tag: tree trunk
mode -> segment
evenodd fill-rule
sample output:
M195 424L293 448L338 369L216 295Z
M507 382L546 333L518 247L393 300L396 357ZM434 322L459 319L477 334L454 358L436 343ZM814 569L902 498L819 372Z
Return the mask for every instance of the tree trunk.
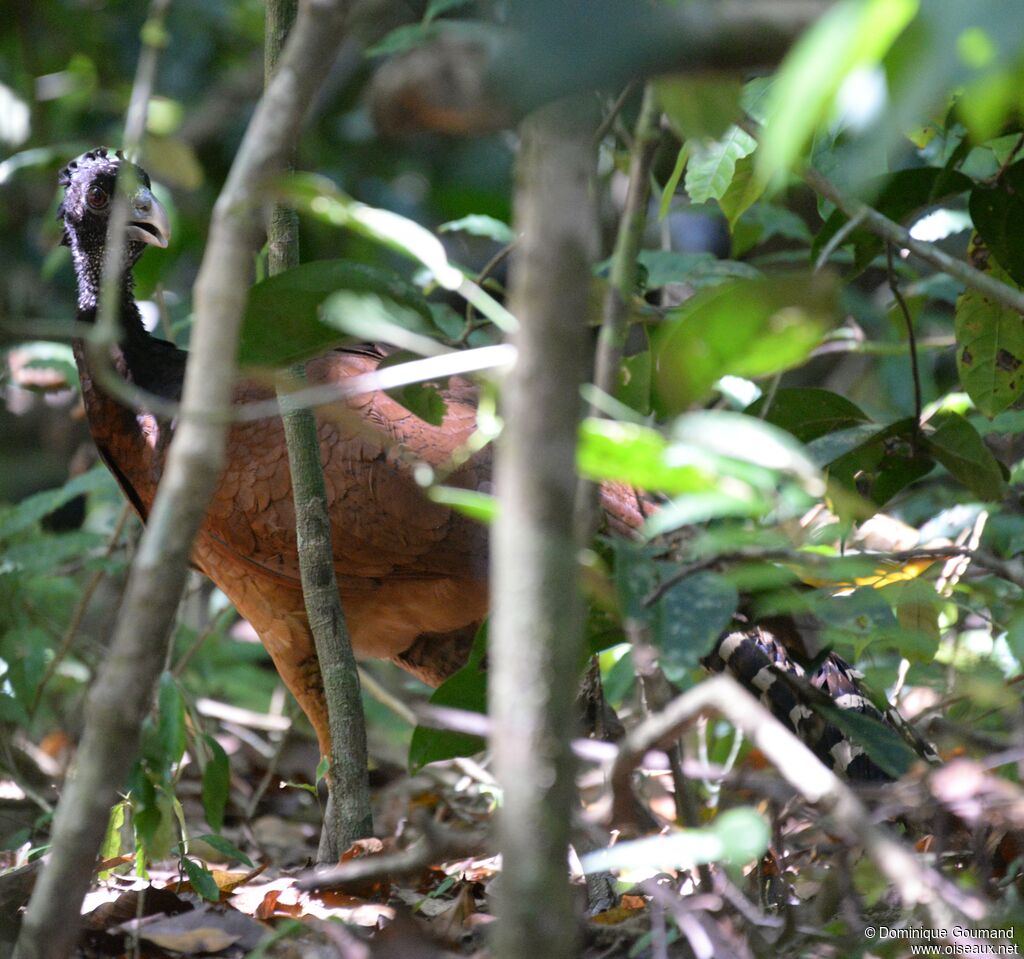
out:
M491 708L495 724L492 746L504 799L498 823L503 860L495 944L497 959L538 956L560 959L576 953L577 927L567 875L567 851L574 798L574 777L568 742L574 725L573 702L582 656L582 602L578 585L578 545L574 538L575 449L588 344L586 321L595 240L593 127L587 101L571 100L545 107L523 124L516 204L517 231L522 235L512 278L511 305L522 326L515 338L519 358L502 391L504 427L496 462L496 486L500 504L492 551Z

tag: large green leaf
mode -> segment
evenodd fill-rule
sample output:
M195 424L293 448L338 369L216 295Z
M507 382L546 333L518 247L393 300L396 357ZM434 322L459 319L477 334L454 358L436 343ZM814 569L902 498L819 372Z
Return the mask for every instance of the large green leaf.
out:
M215 831L219 832L223 825L225 809L229 794L230 776L229 760L222 746L211 736L205 736L204 739L211 754L203 769L202 777L201 798L206 820Z
M309 262L263 280L250 290L241 332L239 361L242 365L278 367L288 365L316 355L346 340L347 335L321 321L321 305L333 294L344 291L375 296L380 303L391 303L405 315L414 314L422 318L425 328L433 328L430 311L425 300L416 288L396 274L364 265L340 260Z
M968 287L958 298L954 316L954 325L957 347L957 365L963 387L981 413L990 418L1003 411L1024 393L1024 323L1019 313L995 302L977 290ZM1012 284L1010 277L989 254L983 243L975 239L970 246L970 261L996 279Z
M1004 476L999 464L973 426L963 417L955 413L939 413L929 421L934 430L926 439L928 452L957 479L984 500L1000 500L1007 489Z
M660 664L668 679L676 684L688 685L690 673L698 666L702 657L708 653L713 643L728 626L737 608L739 599L736 587L720 575L708 571L691 575L673 586L659 599L653 610L654 625L653 636L660 653ZM658 567L664 577L671 576L678 568L673 564L659 563Z
M808 444L808 451L815 463L826 469L831 479L837 480L851 490L856 490L879 507L912 482L928 473L935 466L922 435L916 430L913 418L906 418L888 425L866 424L852 426L823 435Z
M611 480L622 482L642 489L663 491L670 494L689 493L714 490L716 481L710 460L670 461L670 443L657 430L639 425L589 417L581 423L577 459L580 474L587 478L600 481Z
M704 290L670 313L654 336L656 409L665 414L679 412L708 395L717 379L728 374L750 378L775 373L796 365L812 351L837 314L837 292L834 280L825 276L790 275L754 280L735 280Z
M46 516L76 497L112 486L113 481L107 469L100 464L85 472L72 478L59 488L34 494L24 499L0 518L0 540L6 539L29 528Z
M693 203L703 203L711 199L718 200L725 196L733 182L739 161L751 155L757 146L756 140L749 134L737 126L731 126L719 140L690 140L690 155L683 184Z
M733 77L689 74L662 78L654 82L658 101L675 132L684 140L722 137L740 116L741 84Z
M778 389L771 399L765 421L786 430L803 443L808 443L826 434L857 425L870 422L868 416L854 403L838 394L819 388ZM748 406L744 413L754 417L760 417L768 398L762 397Z
M663 250L643 250L638 256L639 265L647 272L644 285L647 290L659 289L670 283L686 284L696 289L720 283L730 278L759 278L762 274L758 269L746 263L719 259L707 252L691 253Z

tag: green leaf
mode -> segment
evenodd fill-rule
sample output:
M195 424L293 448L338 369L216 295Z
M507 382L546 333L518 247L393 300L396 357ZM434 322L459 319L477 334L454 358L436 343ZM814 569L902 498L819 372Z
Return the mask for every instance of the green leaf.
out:
M313 174L295 173L283 179L280 186L280 195L282 200L331 225L351 230L420 263L430 271L439 284L448 289L458 289L464 280L463 274L449 263L444 246L434 234L415 221L392 211L368 206L343 193L327 178Z
M330 295L320 306L319 313L322 322L344 333L358 341L390 343L402 350L425 356L433 356L449 351L432 338L436 331L431 316L425 316L422 310L411 309L396 302L388 296L383 297L375 293L344 290ZM406 356L390 362L401 362L411 357Z
M827 9L818 21L801 36L784 60L770 93L762 140L758 152L758 173L764 181L778 183L801 153L815 131L832 113L836 97L844 81L855 69L876 66L917 11L917 0L841 0Z
M1024 373L1021 369L1024 358L1024 324L1019 313L992 300L977 290L968 287L958 298L954 315L954 329L957 346L957 365L963 387L982 414L990 418L1006 409L1024 393ZM1013 285L1013 281L988 253L983 243L975 239L970 245L969 256L972 263L996 279Z
M431 486L427 491L427 495L432 501L450 506L457 511L472 518L488 524L492 523L497 516L498 500L492 495L478 491L446 486Z
M422 318L425 329L433 329L429 307L417 289L396 274L364 265L339 260L309 262L266 279L251 288L244 315L239 352L239 363L243 365L277 367L291 364L316 355L345 341L347 336L321 321L321 305L333 294L343 291L376 297L379 303L393 305L395 314L405 317L414 314Z
M496 218L481 214L470 214L459 219L443 223L437 228L439 233L452 232L464 232L474 236L486 237L502 244L510 244L514 238L514 234L510 226Z
M671 313L653 336L656 408L663 413L679 412L708 395L719 378L728 374L751 378L778 372L800 363L818 343L837 315L837 291L834 281L824 276L789 275L755 280L733 280L702 291Z
M18 542L4 550L3 562L0 566L0 577L14 573L55 573L58 566L70 560L78 561L103 544L104 538L96 533L84 531L77 531L72 533L34 537L30 540Z
M999 264L1018 286L1024 285L1024 245L1021 241L1020 225L1024 220L1024 161L1019 161L1006 169L995 186L976 185L971 194L969 204L970 214L977 232Z
M789 432L803 443L808 443L826 434L869 422L867 415L855 404L846 398L827 390L815 388L789 388L776 390L764 420ZM743 410L746 415L759 418L767 400L762 396Z
M755 161L751 154L737 159L732 178L726 190L717 197L719 205L726 217L731 231L735 234L737 223L742 215L762 196L765 186L764 182L755 176Z
M621 842L609 848L597 850L582 857L583 872L642 869L649 870L690 868L703 863L722 861L736 865L743 865L760 857L768 847L771 836L770 826L764 818L752 808L739 807L721 814L710 827L703 829L674 830L662 835Z
M76 497L111 488L113 482L108 471L102 464L98 464L88 471L70 479L61 487L32 495L23 500L0 520L0 540L8 539L12 536L30 527L52 512Z
M681 146L672 172L664 187L659 208L659 222L665 219L670 210L672 201L682 177L690 155L690 148L688 140Z
M194 891L204 899L211 902L220 902L220 890L211 872L203 865L187 857L183 857L180 862Z
M749 133L734 125L718 140L690 140L691 151L684 182L685 188L692 201L698 204L714 199L719 200L726 194L733 182L738 162L752 154L758 143ZM764 188L750 187L753 202Z
M181 760L186 747L186 728L185 705L173 674L166 671L161 674L159 683L157 736L165 770L168 769Z
M230 768L228 757L219 743L211 736L207 735L203 737L212 754L203 769L201 798L206 820L215 831L219 832L223 826L225 809L229 794Z
M877 766L894 778L899 778L918 760L917 755L906 743L898 733L871 716L851 710L814 703L812 708L863 748Z
M862 198L877 210L896 222L902 222L923 209L971 189L974 181L957 170L927 167L902 170L883 177L867 181L861 192ZM854 266L856 274L866 269L877 256L884 251L884 241L876 235L864 229L855 229L843 241L854 245ZM811 259L816 260L833 236L847 224L848 218L841 210L835 210L828 218L815 238L811 248Z
M399 54L420 46L437 36L439 32L439 24L426 21L421 23L405 24L396 28L388 33L374 45L365 51L366 57L372 57Z
M100 861L104 861L112 859L121 855L122 841L122 830L125 822L127 802L123 800L113 805L99 854ZM107 870L99 874L99 878L106 879L110 877L111 871Z
M674 131L684 141L706 138L714 139L723 136L740 116L741 83L733 78L690 74L666 77L653 82L658 101Z
M423 16L424 22L429 22L447 12L460 7L466 6L474 0L429 0L429 2Z
M202 842L221 853L227 858L237 860L247 866L252 867L253 863L249 857L236 846L224 837L218 834L206 834L196 837L196 840Z
M721 260L708 253L689 253L661 250L642 250L638 256L638 263L646 270L645 289L650 290L659 289L670 283L684 283L696 288L717 284L731 277L758 279L762 276L761 272L748 264L729 260Z
M450 707L487 714L487 673L484 665L487 648L487 623L478 630L467 664L436 689L429 701L431 705ZM414 773L429 763L478 753L486 747L485 740L475 736L417 725L413 731L409 749L408 761L410 772Z
M648 490L657 490L673 494L714 490L717 480L709 470L710 462L671 464L668 457L669 443L660 433L648 427L598 418L586 418L581 425L577 459L580 474L591 480L614 480Z
M696 449L717 459L719 474L738 476L767 490L777 488L780 474L794 476L805 484L818 485L821 478L816 465L801 445L781 429L746 415L722 410L705 410L679 416L672 425L672 445L669 456L671 462L689 458Z
M688 577L673 586L660 598L654 610L656 620L653 636L660 653L660 664L668 679L678 685L687 685L691 673L699 664L701 659L730 623L738 605L739 597L736 587L721 576L710 572L701 572ZM658 564L663 576L671 576L677 569L675 564Z
M914 419L909 417L887 425L867 424L852 426L824 435L808 443L807 450L814 462L827 469L830 477L868 497L876 506L881 506L913 481L928 473L935 466L926 447L916 431Z
M963 417L955 413L940 413L931 419L930 424L936 430L926 438L927 449L952 475L984 500L1000 500L1006 492L1006 485L1000 465L972 425Z

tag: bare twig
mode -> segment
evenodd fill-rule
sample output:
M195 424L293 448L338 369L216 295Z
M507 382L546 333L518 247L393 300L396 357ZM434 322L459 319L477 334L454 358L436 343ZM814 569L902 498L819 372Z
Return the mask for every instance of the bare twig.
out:
M901 248L905 248L921 259L969 287L977 290L1005 307L1024 314L1024 293L974 268L967 263L948 254L935 244L915 239L907 229L860 201L847 196L815 169L808 166L802 172L801 177L814 191L832 202L850 218L857 218L864 229Z
M913 437L915 443L920 439L922 410L922 391L916 337L913 321L906 301L900 289L893 262L893 246L891 242L886 242L887 275L888 285L903 317L908 339L909 358L911 367L914 390L914 408L915 412Z
M608 134L624 106L636 87L637 81L633 78L624 87L618 96L608 109L594 135L595 146L600 144Z
M604 298L601 327L598 336L594 383L603 392L614 396L622 353L628 331L627 324L629 304L636 290L637 262L645 229L650 193L650 171L659 140L658 121L661 113L653 86L649 83L645 88L631 151L628 192L619 225L610 267L609 284ZM592 409L591 416L599 412Z
M338 588L327 499L316 419L312 410L287 403L288 390L277 389L286 442L295 508L300 578L309 625L314 641L327 709L330 742L319 742L327 756L329 793L318 851L319 862L334 862L353 841L372 834L366 731L358 672ZM268 241L268 273L273 276L299 264L298 218L295 211L276 204L272 210ZM270 0L267 5L265 48L265 83L270 84L296 13L296 0ZM305 383L305 365L300 363L291 370L294 380Z
M294 884L300 890L324 889L352 882L412 875L438 862L475 856L487 849L488 835L481 833L467 834L441 828L424 816L419 825L424 834L408 847L396 853L355 858L330 869L303 873Z

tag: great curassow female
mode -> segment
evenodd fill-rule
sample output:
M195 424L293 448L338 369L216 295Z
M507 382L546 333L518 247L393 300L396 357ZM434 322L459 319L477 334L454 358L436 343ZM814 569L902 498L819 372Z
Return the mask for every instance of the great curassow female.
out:
M335 566L353 647L359 657L388 658L430 684L438 684L464 664L476 630L487 613L487 531L482 525L428 499L412 476L417 463L443 468L476 427L476 394L471 382L454 377L444 393L448 411L440 427L424 422L383 392L371 392L345 400L344 416L321 416L318 428L332 528ZM291 480L281 419L233 424L227 439L227 464L193 548L193 560L255 628L281 676L312 723L325 755L330 739L322 683L300 585ZM133 188L120 278L120 341L111 358L119 376L145 390L174 401L180 398L187 353L147 332L133 296L132 268L147 246L167 247L170 225L143 169L133 165ZM156 493L175 425L152 414L128 408L95 384L83 341L74 344L88 421L99 453L144 522ZM128 161L100 147L69 163L59 176L66 193L59 211L78 282L78 321L94 323L116 177ZM766 635L756 629L724 638L708 664L731 671L799 733L807 731L792 721L796 707L778 690L765 698L770 673L761 671ZM381 357L367 351L335 350L307 364L311 384L335 382L375 369ZM608 483L600 489L605 526L623 533L643 522L642 504L632 490ZM830 726L821 743L809 743L829 765L873 778L871 764ZM474 456L447 481L477 490L490 481L490 453L485 450ZM834 659L841 664L848 706L863 707L850 669L835 656L822 664L823 676L836 674ZM243 381L234 390L237 403L271 398L268 388Z
M428 499L412 475L419 462L443 469L476 427L476 392L471 382L453 377L444 395L448 410L441 426L427 424L381 391L346 399L342 416L321 416L318 428L333 537L334 560L346 618L356 656L389 659L434 686L463 665L476 631L487 612L487 531L482 525ZM326 754L329 737L322 684L300 585L291 483L282 421L273 418L232 426L227 441L227 464L193 548L193 563L214 581L256 630L280 674L310 720ZM179 400L187 353L147 333L133 295L132 269L147 245L167 247L169 219L151 191L148 175L136 165L120 286L121 341L113 353L114 368L129 382L167 399ZM95 383L83 342L74 345L88 421L100 454L141 519L147 519L175 425L149 413L133 411L107 394ZM94 323L108 226L118 172L129 161L100 147L71 162L59 176L66 193L60 211L78 282L78 321ZM335 382L375 369L381 356L337 349L307 364L310 384ZM602 499L607 524L621 528L638 526L642 519L635 496L622 487L604 487ZM451 484L477 489L490 481L491 459L487 449L473 457L448 479ZM237 403L273 397L268 388L243 381L234 391Z

